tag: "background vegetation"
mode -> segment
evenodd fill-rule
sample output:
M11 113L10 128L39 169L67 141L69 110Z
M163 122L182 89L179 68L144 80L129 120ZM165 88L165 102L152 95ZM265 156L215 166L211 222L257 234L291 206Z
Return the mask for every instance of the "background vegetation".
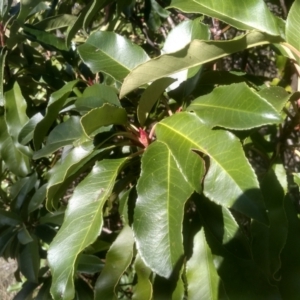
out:
M18 267L14 275L22 285L14 299L250 299L300 299L299 228L299 124L300 0L282 1L242 0L238 6L235 0L145 0L108 1L104 0L78 1L4 0L0 2L0 157L0 257L17 259Z

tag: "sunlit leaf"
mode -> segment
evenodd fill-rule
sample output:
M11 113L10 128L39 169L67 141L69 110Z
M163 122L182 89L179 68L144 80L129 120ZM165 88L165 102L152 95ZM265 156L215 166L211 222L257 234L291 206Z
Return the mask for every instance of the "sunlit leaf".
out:
M142 172L137 187L138 198L136 204L134 215L134 222L133 226L138 250L145 263L156 273L164 277L168 277L171 273L183 254L182 226L184 205L187 200L193 191L191 185L189 184L179 168L176 159L168 147L165 143L155 142L148 147L142 158Z
M220 87L215 88L212 93L200 97L194 100L191 105L186 109L189 111L194 111L204 124L211 127L219 126L231 129L239 130L243 130L268 124L281 122L280 114L271 105L252 90L244 83L243 83Z
M239 29L246 30L256 29L272 35L280 35L281 33L278 27L278 21L274 15L269 10L264 1L256 0L249 0L239 3L239 5L233 0L229 0L225 2L221 0L216 0L212 1L208 0L172 0L170 7L182 10L182 11L192 13L200 13L218 19Z
M52 271L53 281L51 289L51 293L54 298L60 298L66 300L72 300L75 295L73 278L76 268L75 266L78 255L88 246L95 241L101 231L103 222L102 210L105 203L112 191L116 177L119 171L126 159L117 159L115 160L104 160L97 163L91 172L76 188L72 197L69 201L65 216L64 222L50 246L48 253L48 260ZM63 253L60 249L64 249Z
M89 37L84 44L78 47L79 54L85 63L94 73L103 72L112 76L117 80L121 81L133 68L149 59L147 55L142 48L132 43L125 38L113 32L97 31L89 36Z
M295 48L298 53L297 57L298 65L300 62L300 56L299 58L300 52L300 38L298 33L298 29L300 26L300 0L295 0L292 5L289 12L286 23L286 39L289 44Z
M129 74L124 80L120 94L120 98L124 97L128 93L146 83L151 82L163 77L167 77L177 72L203 64L231 54L237 52L256 46L272 43L279 43L283 40L279 37L275 37L259 32L254 31L238 37L236 39L228 41L205 41L195 40L181 50L174 53L166 54L160 56L138 66L133 70Z
M204 180L204 194L210 199L223 206L233 208L263 223L267 223L266 213L256 177L245 156L240 143L234 135L228 132L219 130L212 130L205 126L196 115L188 113L179 113L159 123L156 128L157 139L167 144L170 149L179 152L182 157L186 157L190 155L192 150L200 151L210 158L209 168Z

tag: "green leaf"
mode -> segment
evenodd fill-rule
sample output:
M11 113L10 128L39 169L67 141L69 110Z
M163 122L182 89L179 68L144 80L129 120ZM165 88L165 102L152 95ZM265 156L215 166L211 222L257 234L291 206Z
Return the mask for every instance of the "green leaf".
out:
M279 289L283 299L295 299L300 297L300 287L297 279L300 275L300 261L298 260L300 248L299 231L300 233L300 223L299 216L294 206L293 200L287 195L284 200L284 206L286 215L288 222L288 231L286 243L281 256L281 261L282 263L280 272L281 278L278 284Z
M138 300L142 299L147 300L151 300L153 295L153 290L151 282L149 278L150 278L151 273L151 269L147 267L141 258L139 254L137 254L134 264L134 268L137 275L138 280L136 285L133 288L133 292L132 299L134 300Z
M192 186L187 182L185 177L182 173L174 156L166 144L159 142L155 142L148 147L142 158L142 171L137 186L138 197L135 208L133 226L138 250L146 265L150 267L152 271L164 277L169 277L175 266L180 260L183 253L182 223L183 219L184 204L193 192Z
M76 80L69 82L63 87L59 90L53 93L50 98L47 108L45 117L36 125L34 132L34 145L36 149L39 149L44 139L44 138L52 124L55 120L57 117L58 113L65 103L69 95L74 87L79 81L80 80Z
M21 145L16 146L8 132L5 120L4 121L4 116L0 116L0 147L2 160L4 161L7 168L12 172L18 176L24 177L31 172L30 166L29 159L28 155L24 154L25 150L27 150L24 146L23 150Z
M3 106L4 104L4 96L3 91L4 75L4 71L5 61L7 53L7 51L6 50L2 48L0 55L0 106Z
M277 179L273 170L271 169L264 178L261 184L261 189L264 197L270 223L268 227L255 221L251 223L252 249L253 257L257 264L268 277L274 280L279 280L279 274L276 274L279 270L281 266L281 253L285 245L288 232L288 220L287 220L284 208L284 191Z
M218 19L239 29L244 30L249 30L254 29L273 35L280 35L281 33L278 26L276 17L270 12L267 6L263 1L257 0L248 0L237 5L237 3L233 0L229 0L225 2L221 0L216 0L212 1L208 0L172 0L170 7L175 8L188 13L200 13Z
M23 127L19 133L18 138L18 142L23 145L25 145L29 143L33 138L34 132L34 130L37 124L43 119L43 115L41 113L37 113L32 117L28 121Z
M104 265L101 259L98 257L94 255L86 254L80 254L78 261L78 264L77 271L80 272L88 274L93 274L98 273L102 270Z
M8 131L14 142L17 144L18 136L23 126L27 123L28 119L26 113L27 105L25 100L22 95L21 90L17 82L16 81L12 89L5 93L5 106L6 110L5 117Z
M95 287L95 300L110 299L117 299L117 292L116 288L119 281L122 275L126 270L129 266L132 260L133 256L133 250L134 242L133 233L129 225L125 225L124 227L110 248L106 256L106 260L105 265L96 282Z
M39 22L33 24L33 25L36 29L45 31L49 31L65 27L68 27L73 25L77 18L76 16L65 14L61 14L63 15L59 15L46 18L43 19Z
M33 234L32 237L33 241L23 246L20 253L19 260L20 269L22 273L26 278L27 280L31 282L36 283L38 282L38 276L40 265L39 244L38 240Z
M24 203L26 199L29 192L33 189L37 182L37 174L35 171L31 176L27 177L22 180L23 183L18 192L16 197L13 202L12 205L15 210L20 210Z
M191 42L196 39L201 40L210 40L210 34L209 27L201 23L199 19L192 20L186 21L179 23L176 27L171 30L166 39L162 51L161 49L161 54L172 53L180 50L186 46ZM178 73L172 75L172 78L177 79L176 83L171 85L170 89L173 89L179 86L182 82L191 77L195 75L199 70L201 66L196 66L196 67L182 71Z
M202 196L198 196L194 201L196 203L205 231L209 231L209 232L214 238L219 243L229 252L240 258L247 259L251 258L251 253L248 239L243 233L237 222L228 208L218 205L206 198Z
M63 160L58 162L49 172L48 175L49 177L47 191L47 200L46 205L48 210L52 210L57 205L58 201L58 195L61 188L66 188L69 183L68 178L72 178L71 176L75 174L79 170L85 166L93 157L99 154L102 150L94 151L93 143L89 142L73 148Z
M81 58L92 71L93 73L102 72L112 76L119 81L123 80L126 75L128 75L131 70L138 65L148 60L149 58L142 48L132 43L124 37L112 32L99 31L90 35L85 44L78 47L78 51Z
M180 271L178 281L177 279L176 287L172 294L172 300L184 300L187 292L186 291L186 279L185 274L186 264L184 263Z
M78 31L82 29L83 23L86 16L86 14L89 10L92 4L91 2L86 5L86 6L82 8L78 17L77 17L75 22L69 26L67 32L66 31L66 36L65 45L67 49L69 49L71 42L72 38L76 35Z
M82 97L78 98L75 102L76 109L81 113L86 113L92 109L94 108L98 108L102 106L106 103L114 105L120 107L121 105L116 93L115 89L112 88L103 84L98 84L98 83L88 87L83 91Z
M273 37L263 33L254 31L229 41L205 41L195 40L181 50L174 53L166 54L160 56L138 66L125 78L120 93L120 99L130 92L146 83L154 81L160 78L166 77L177 72L203 64L231 54L237 52L256 46L272 43L279 43L283 40L279 37Z
M299 55L300 51L300 38L298 33L298 29L300 26L300 0L295 0L292 5L289 12L286 23L286 41L298 51L297 60L299 65L300 59Z
M277 86L270 86L272 87L265 88L259 91L258 94L268 102L280 113L285 105L286 103L289 99L291 95L289 93L288 94L284 88Z
M212 130L205 126L196 115L189 113L178 113L157 124L156 129L157 139L167 144L172 151L178 151L180 156L185 157L189 156L192 150L200 151L210 158L209 168L204 180L204 194L210 199L223 206L232 208L241 212L252 218L264 223L268 223L261 194L259 191L259 185L253 170L245 157L243 150L239 141L234 135L228 132L219 130Z
M68 50L68 49L65 44L65 39L63 38L58 37L55 35L49 32L42 30L37 29L33 26L31 25L25 24L21 27L23 27L23 33L25 37L32 41L40 43L43 46L50 46L60 50Z
M45 184L39 188L35 193L31 199L28 205L28 214L39 208L40 206L44 201L46 197L47 185L48 184Z
M79 254L88 246L95 241L101 231L103 222L103 206L111 193L117 176L119 171L126 159L117 159L115 160L104 160L97 163L91 172L76 188L73 195L69 201L65 216L64 222L51 244L48 253L48 259L53 279L51 290L51 295L56 299L72 300L75 294L73 278L76 270L76 262Z
M152 83L149 87L146 88L141 97L139 103L137 111L137 116L139 120L141 126L145 126L144 125L149 114L152 108L159 98L163 93L167 87L175 81L175 79L171 78L161 78Z
M191 105L186 109L189 111L194 111L203 123L210 127L220 126L231 129L240 130L250 129L256 127L268 124L279 123L282 121L280 116L276 110L266 101L251 89L244 83L239 83L215 88L212 93L200 97L194 100Z
M113 106L109 104L104 104L102 107L93 109L81 118L81 122L82 128L85 134L89 136L101 127L113 124L123 125L127 123L127 115L126 110L120 107Z
M204 299L219 299L218 291L220 284L222 284L215 267L213 261L213 257L210 249L206 242L204 231L202 228L195 236L194 239L193 255L192 256L187 263L186 268L186 275L187 281L188 295L189 299L193 300Z
M16 214L12 212L3 210L4 209L0 209L0 226L6 226L4 225L13 226L13 227L19 225L21 222L21 218Z
M21 244L25 245L31 242L33 242L33 240L30 234L24 225L25 224L22 224L22 228L18 231L18 236L17 234L18 239Z
M19 13L17 17L17 20L20 22L24 22L25 20L30 14L36 6L38 6L39 3L43 1L41 0L21 0L20 3L20 9Z
M93 1L88 11L86 12L85 17L83 23L83 27L86 31L87 30L89 25L93 19L96 14L103 8L110 3L111 0L93 0Z
M84 133L81 126L80 121L80 116L71 116L67 121L60 124L53 129L49 135L46 143L45 147L34 153L33 159L38 159L47 156L51 154L60 148L67 145L71 145L75 141L79 139L84 136Z

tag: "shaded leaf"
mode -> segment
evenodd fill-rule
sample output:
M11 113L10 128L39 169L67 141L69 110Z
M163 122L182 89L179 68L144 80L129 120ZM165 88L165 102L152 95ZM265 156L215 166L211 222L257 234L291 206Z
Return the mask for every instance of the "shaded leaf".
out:
M101 127L113 124L123 125L127 123L127 115L126 110L120 107L113 106L109 104L104 104L102 107L93 109L81 118L81 122L82 128L85 134L89 136Z
M4 75L4 71L5 61L7 53L7 51L6 50L2 48L0 55L0 106L3 106L4 104L4 95L3 91Z
M116 93L114 89L110 87L103 84L94 84L94 85L87 87L84 91L82 95L82 97L78 98L75 102L76 109L80 112L82 113L86 113L92 109L101 107L103 104L107 103L120 107L121 105Z
M132 43L124 37L112 32L99 31L90 35L84 44L78 47L78 51L82 59L85 63L92 71L93 73L102 72L112 76L117 80L121 81L133 68L149 59L147 55L142 48Z
M53 16L46 18L42 19L41 21L33 24L33 25L36 29L45 31L49 31L61 28L68 27L73 25L77 18L76 16L66 14L63 14L59 15Z
M263 1L257 0L248 0L237 6L234 0L227 0L226 3L221 0L209 1L211 0L172 0L170 7L176 8L182 11L192 13L200 13L218 19L239 29L244 30L248 30L255 29L273 35L281 35L276 17L270 12L267 6Z
M86 254L80 254L79 256L77 270L78 272L82 272L88 274L92 274L100 272L103 268L104 264L100 258L94 255Z
M242 50L261 45L272 43L279 43L283 40L279 37L274 37L255 31L246 34L229 41L205 41L195 40L181 50L174 53L165 54L139 65L133 70L129 74L124 80L120 93L120 99L130 92L146 83L154 81L160 78L167 77L177 72L203 64Z
M26 151L20 151L23 146L21 145L16 146L13 141L7 130L6 123L3 116L0 116L0 145L1 155L2 159L9 170L15 174L22 177L26 176L27 174L31 172L29 160L29 157L22 153Z
M243 130L268 124L277 123L281 122L280 114L271 105L252 90L244 83L239 83L215 88L212 93L196 98L187 109L189 111L194 111L203 123L210 127L220 126L231 129L239 130Z
M146 265L150 267L152 271L164 277L169 277L175 266L179 261L183 254L183 248L182 227L184 204L193 192L191 185L189 184L179 168L176 159L165 143L155 142L147 148L142 158L142 171L137 186L138 197L135 208L133 226L138 250Z
M285 244L288 232L288 220L287 220L284 208L284 198L285 194L283 189L277 179L273 170L271 169L265 176L261 184L261 188L264 198L269 220L269 226L253 221L251 225L252 243L252 251L254 260L262 270L269 278L279 280L279 274L276 274L279 270L281 266L281 261L280 256Z
M20 217L16 214L12 212L3 210L4 209L0 209L0 226L8 225L13 227L18 225L22 222L21 221Z
M22 273L26 278L27 280L31 282L36 283L38 282L38 275L40 267L40 266L39 243L36 237L32 235L32 237L33 241L23 246L21 251L20 254L19 261L20 269Z
M85 17L83 23L83 27L86 31L88 28L88 27L96 14L104 7L110 3L110 0L93 0L93 1L88 11L86 12Z
M132 299L134 300L138 300L142 299L147 300L151 300L153 292L152 291L152 285L150 279L149 280L152 271L144 263L139 254L137 254L134 264L134 268L137 275L138 280L137 284L133 287L133 292Z
M233 208L263 223L267 223L266 213L256 177L250 165L245 157L243 150L240 143L236 137L231 133L219 130L212 130L205 126L196 115L188 113L180 113L172 116L157 124L156 129L157 140L165 142L171 150L178 149L181 156L186 157L190 155L192 149L200 151L210 158L210 163L209 168L204 180L204 194L210 199L223 206Z
M95 241L101 231L103 222L102 211L104 205L111 193L117 176L120 169L124 163L126 159L117 159L115 160L104 160L97 163L91 172L76 188L73 195L69 201L65 216L64 222L51 244L48 253L48 259L53 279L51 293L54 298L68 299L72 300L75 294L73 278L76 268L76 262L79 254L88 246Z
M205 231L209 231L212 236L229 252L233 254L238 257L243 258L249 259L251 255L250 247L248 239L243 233L241 229L228 208L218 205L202 196L198 196L195 200Z
M218 275L213 262L213 257L210 249L206 242L204 231L202 228L195 236L194 239L193 255L189 260L186 265L186 274L188 294L189 299L193 300L204 299L219 299L218 291L221 281Z
M291 299L300 297L300 288L298 279L300 275L300 263L298 259L299 256L300 246L299 234L300 230L300 221L292 199L287 195L284 200L284 207L286 215L288 222L288 231L286 243L281 255L281 263L282 263L280 272L281 278L278 284L279 289L283 299Z
M68 50L68 49L65 44L65 39L57 36L49 32L42 30L36 29L34 26L25 24L21 27L23 27L23 33L25 37L32 41L37 42L44 46L48 47L49 46L54 47L54 49L49 48L52 50L60 49L58 50Z
M108 251L106 257L105 265L96 282L95 287L95 300L108 299L117 299L117 292L116 288L119 281L122 275L126 270L129 266L132 260L133 256L133 250L134 242L133 233L129 225L125 225L124 227Z
M23 145L25 145L29 143L33 138L34 132L34 130L37 124L43 119L43 115L40 113L38 113L36 114L28 120L28 121L23 127L20 131L18 137L18 142Z
M75 80L70 82L69 82L63 87L59 90L53 93L50 98L47 108L45 117L36 125L34 132L34 145L36 149L39 149L44 139L44 138L53 122L57 117L58 113L65 103L69 95L74 87L79 81L80 80Z
M51 154L60 148L67 145L71 145L75 141L81 138L84 134L80 122L80 116L71 116L67 121L60 124L55 127L48 136L46 144L43 148L33 154L33 159L37 159Z
M139 103L137 111L137 116L139 120L141 126L145 126L144 125L149 114L152 108L159 98L163 93L167 87L175 81L175 79L166 77L168 78L163 78L159 79L154 82L148 87L146 88L141 97Z
M31 199L28 205L28 214L39 208L39 207L44 201L46 197L47 185L48 184L45 184L39 188L35 193Z

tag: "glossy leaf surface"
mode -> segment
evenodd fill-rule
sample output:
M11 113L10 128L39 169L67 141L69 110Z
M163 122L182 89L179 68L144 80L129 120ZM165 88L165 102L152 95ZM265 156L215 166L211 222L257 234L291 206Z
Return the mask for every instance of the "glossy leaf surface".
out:
M276 110L271 105L252 90L244 83L239 83L221 87L215 88L213 92L207 95L202 96L194 100L191 105L186 109L189 111L194 111L203 123L210 127L221 126L229 129L242 130L253 128L272 123L279 123L281 120L280 116Z
M185 203L193 191L192 187L186 180L179 168L176 159L165 143L155 142L148 147L142 158L142 172L137 187L138 197L135 209L135 218L133 227L135 235L138 250L143 260L153 271L162 276L168 277L183 254L182 241L182 232L183 209Z
M81 122L82 128L85 134L89 136L98 129L104 126L115 124L121 125L126 124L127 120L127 115L126 111L122 108L110 105L111 104L104 104L102 107L93 109L88 113L81 118Z
M230 0L225 2L221 0L214 1L206 0L172 0L170 7L176 8L186 12L195 13L201 13L220 20L239 29L246 30L256 29L272 35L280 35L280 31L278 27L277 19L272 15L267 6L263 1L257 0L249 0L241 2L239 6L234 0ZM264 15L263 19L259 16Z
M292 46L298 51L297 56L298 65L300 62L300 38L298 33L298 29L300 25L300 2L299 0L295 0L289 12L286 24L286 39L288 43Z
M160 56L138 66L126 77L123 83L120 94L121 98L133 90L147 83L163 77L166 77L180 71L197 66L212 61L230 54L256 46L272 43L279 43L283 40L279 37L274 37L258 32L251 32L230 41L205 41L195 40L181 50L174 53L166 54Z
M86 40L85 44L78 47L79 54L85 63L94 73L103 72L112 76L117 80L121 81L133 68L149 59L146 53L138 46L133 44L125 38L112 32L99 31L94 33Z
M179 113L159 123L156 127L157 140L165 142L171 150L178 149L180 155L185 157L189 155L192 150L200 151L205 154L210 158L210 165L204 180L204 194L210 199L223 206L233 208L261 222L267 222L266 214L256 177L253 171L245 157L239 142L231 133L219 130L212 130L205 126L196 115L188 113Z
M75 273L75 264L79 253L96 240L97 236L100 234L103 222L102 215L103 206L110 195L120 168L124 163L126 159L118 159L116 160L104 160L96 164L92 171L78 186L75 190L73 195L69 202L65 215L64 223L50 246L48 253L48 259L53 275L53 281L51 289L51 293L54 298L70 299L74 299L74 286L73 277ZM62 253L61 249L66 249Z

